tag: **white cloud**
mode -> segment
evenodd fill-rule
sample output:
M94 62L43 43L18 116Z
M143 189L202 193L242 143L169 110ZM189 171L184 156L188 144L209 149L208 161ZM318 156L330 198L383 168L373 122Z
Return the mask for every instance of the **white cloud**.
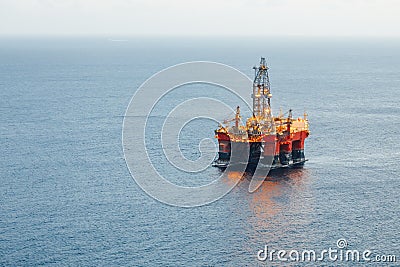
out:
M67 0L0 0L0 34L69 34L144 35L259 35L345 35L400 36L400 16L400 1L394 0L302 0L232 0L228 1L208 0L199 1L183 0Z

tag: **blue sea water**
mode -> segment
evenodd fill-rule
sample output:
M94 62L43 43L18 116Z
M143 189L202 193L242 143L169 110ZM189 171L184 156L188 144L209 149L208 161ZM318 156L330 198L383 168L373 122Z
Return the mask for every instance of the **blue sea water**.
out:
M266 245L277 250L336 248L337 239L346 238L350 249L371 250L374 254L394 254L400 262L400 202L399 198L400 118L400 40L380 40L366 39L236 38L176 39L136 38L131 37L120 43L104 38L4 38L0 39L0 207L0 265L9 266L47 265L119 266L252 266L266 264L257 260L257 252ZM252 77L253 68L261 56L266 56L269 63L274 110L293 108L296 116L302 115L305 109L309 115L311 135L306 142L306 155L309 159L304 168L271 175L257 192L250 195L246 178L226 196L214 203L193 209L168 206L151 198L134 182L125 164L121 141L122 124L125 111L134 92L147 78L166 67L186 61L207 60L231 65ZM164 99L164 104L150 126L155 135L146 137L153 141L148 153L173 182L185 185L200 185L216 179L220 174L219 169L209 168L201 175L192 176L167 166L158 140L159 128L167 112L185 92ZM201 120L183 129L181 147L185 156L195 158L199 155L198 142L201 138L213 136L216 125L209 121ZM219 93L204 87L199 96ZM235 108L235 101L227 96L227 100ZM325 265L347 264L326 262Z

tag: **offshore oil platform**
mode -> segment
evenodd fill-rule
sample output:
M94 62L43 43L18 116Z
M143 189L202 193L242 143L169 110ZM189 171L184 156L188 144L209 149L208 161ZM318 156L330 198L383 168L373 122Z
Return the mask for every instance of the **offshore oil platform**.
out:
M261 58L259 67L254 67L255 73L252 96L253 104L253 113L252 117L248 118L245 125L241 125L241 120L240 107L238 106L234 117L224 121L215 132L215 136L218 140L219 145L218 158L213 162L213 166L223 168L237 164L247 164L246 171L252 171L258 166L274 169L296 167L302 167L307 160L304 153L304 144L305 140L310 134L307 116L305 112L303 118L293 118L291 109L285 118L281 111L278 117L273 117L271 109L271 94L268 70L265 58ZM248 155L248 160L242 158L238 160L232 159L233 154L239 154Z

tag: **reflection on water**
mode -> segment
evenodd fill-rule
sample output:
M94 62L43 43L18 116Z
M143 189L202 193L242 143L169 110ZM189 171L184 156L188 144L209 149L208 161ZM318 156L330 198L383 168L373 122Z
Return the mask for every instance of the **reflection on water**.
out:
M268 244L285 248L293 248L298 246L303 242L305 238L303 229L312 223L312 214L314 210L314 196L310 186L312 178L308 169L290 169L282 171L275 171L269 174L267 178L259 189L253 193L246 192L248 188L250 177L246 176L238 186L242 191L235 196L242 198L240 211L238 211L238 216L242 216L246 223L246 228L242 231L248 241L243 244L244 248L249 254L254 255L256 249ZM243 214L247 214L246 218Z
M225 174L222 179L222 183L223 182L230 186L230 185L235 184L244 177L242 172L234 171L229 171L231 172L227 172L223 173Z

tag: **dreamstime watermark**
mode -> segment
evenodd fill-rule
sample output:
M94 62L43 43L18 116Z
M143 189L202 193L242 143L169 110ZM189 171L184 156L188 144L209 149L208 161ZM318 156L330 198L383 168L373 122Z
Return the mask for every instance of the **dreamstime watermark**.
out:
M265 245L264 248L257 252L257 258L259 261L280 262L320 262L324 261L337 262L370 262L393 263L397 261L396 255L390 254L374 254L370 249L361 250L353 249L349 249L347 240L343 238L337 240L335 248L330 247L327 249L321 249L317 250L313 249L295 250L273 249Z
M237 162L247 162L248 154L236 151L233 145L231 152L231 162L219 178L208 184L195 187L179 186L168 181L160 170L155 167L148 153L146 139L149 133L146 127L150 115L159 101L178 87L187 90L197 90L187 85L199 83L217 86L235 95L242 100L241 107L250 110L250 94L252 86L252 80L241 72L229 66L216 62L202 62L183 63L169 67L155 74L143 83L134 94L128 106L124 117L122 135L122 142L125 159L129 170L136 183L150 196L166 204L183 207L191 207L204 205L215 201L222 197L235 187L240 180L239 178L233 182L224 182L232 169L232 158ZM196 119L210 119L220 124L226 115L235 111L221 99L217 99L212 96L207 97L194 97L187 99L173 108L166 116L163 126L159 130L162 145L160 151L170 164L182 172L201 172L210 165L215 158L217 150L214 142L209 138L202 139L199 145L200 156L196 161L185 158L179 147L179 135L184 126ZM270 169L265 167L255 169L253 177L261 177L265 178ZM249 191L253 192L261 185L264 179L254 179L250 180ZM235 166L235 171L243 174L247 165ZM170 150L164 149L165 144L174 144ZM210 131L210 138L214 133ZM171 123L171 118L175 119Z

